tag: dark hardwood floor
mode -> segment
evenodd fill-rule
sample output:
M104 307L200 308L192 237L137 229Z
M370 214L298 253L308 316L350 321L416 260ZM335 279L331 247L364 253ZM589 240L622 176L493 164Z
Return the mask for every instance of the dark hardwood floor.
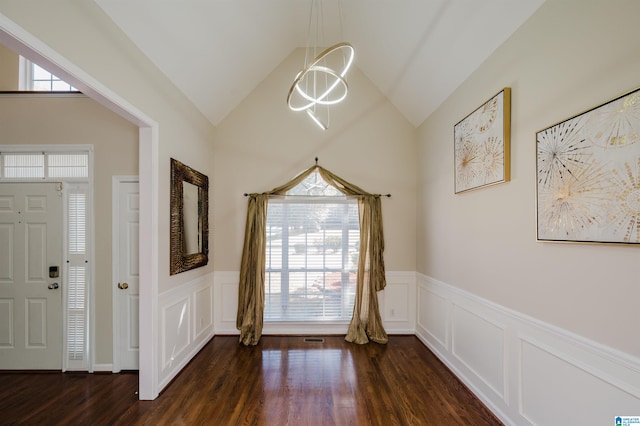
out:
M345 342L342 336L324 337L324 342L305 342L303 337L264 336L256 347L241 347L236 336L215 336L155 401L137 401L137 374L29 373L3 372L0 376L0 425L24 424L35 425L134 425L465 425L497 425L501 424L437 358L414 336L390 336L388 345L356 345Z

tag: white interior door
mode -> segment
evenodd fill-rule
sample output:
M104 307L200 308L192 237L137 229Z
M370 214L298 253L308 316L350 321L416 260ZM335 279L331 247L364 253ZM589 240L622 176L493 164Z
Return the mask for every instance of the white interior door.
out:
M115 342L115 370L139 370L139 218L139 186L137 181L130 180L117 180L114 186L114 198L116 198L114 218L117 214L117 223L114 227L114 245L117 249L117 255L114 255L114 276L117 281L114 283L115 289L115 315L114 326L116 331Z
M62 250L62 191L59 183L0 183L0 369L62 369Z

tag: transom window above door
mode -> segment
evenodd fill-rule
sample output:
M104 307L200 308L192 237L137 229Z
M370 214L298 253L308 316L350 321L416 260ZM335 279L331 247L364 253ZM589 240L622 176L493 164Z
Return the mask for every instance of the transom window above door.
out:
M53 179L59 180L60 178L71 179L75 178L85 180L89 177L89 154L85 152L81 153L57 153L35 152L21 153L17 152L5 153L0 153L0 179L38 180Z

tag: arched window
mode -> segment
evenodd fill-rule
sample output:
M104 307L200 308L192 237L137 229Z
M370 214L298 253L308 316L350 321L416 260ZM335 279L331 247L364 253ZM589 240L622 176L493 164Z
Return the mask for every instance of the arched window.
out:
M347 197L325 182L316 170L282 197L269 200L266 227L265 302L264 321L349 321L352 315L355 292L360 238L357 200Z

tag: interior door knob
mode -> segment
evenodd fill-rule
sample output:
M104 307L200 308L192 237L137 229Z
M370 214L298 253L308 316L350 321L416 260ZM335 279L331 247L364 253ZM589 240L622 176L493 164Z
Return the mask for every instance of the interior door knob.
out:
M128 288L128 283L124 282L125 283L118 283L118 287L119 289L123 289L123 290Z
M59 288L59 284L57 283L52 283L48 285L48 289L53 290L57 289Z

